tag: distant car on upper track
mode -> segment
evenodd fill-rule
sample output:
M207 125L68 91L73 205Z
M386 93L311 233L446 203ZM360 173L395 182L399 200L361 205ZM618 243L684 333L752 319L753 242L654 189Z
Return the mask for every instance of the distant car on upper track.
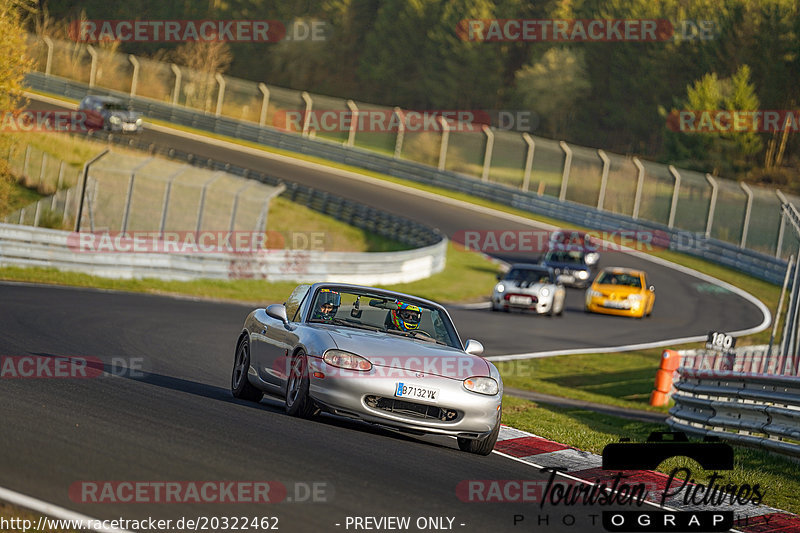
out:
M289 415L308 416L324 411L416 434L438 434L456 437L461 450L482 455L491 453L499 433L503 385L499 372L493 364L480 356L484 347L474 339L462 342L446 310L434 302L404 294L368 287L330 283L297 286L284 304L275 304L249 313L237 341L232 378L232 392L235 397L258 402L266 394L282 396Z
M644 271L618 267L608 267L600 272L589 289L586 291L585 300L586 311L590 312L642 318L651 314L654 306L655 298L655 288L648 283L647 276Z
M79 110L86 112L86 122L87 127L113 132L138 133L142 132L143 121L140 113L126 108L123 101L118 98L108 96L88 95L82 99L79 105Z
M581 250L559 251L552 250L545 253L541 262L543 266L552 268L556 275L556 279L563 284L574 287L585 288L590 284L594 270L594 266L587 263L587 253Z
M553 269L540 265L519 263L512 265L506 275L498 275L499 282L495 285L491 299L492 311L508 311L514 309L534 311L539 314L559 315L563 314L566 290L557 280Z

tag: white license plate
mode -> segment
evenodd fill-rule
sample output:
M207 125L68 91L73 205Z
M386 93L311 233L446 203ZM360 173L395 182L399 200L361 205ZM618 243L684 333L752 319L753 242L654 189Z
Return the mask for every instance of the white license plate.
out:
M530 305L532 301L531 297L523 296L511 295L509 298L509 303L516 305Z
M396 387L395 396L399 397L432 401L438 401L439 397L439 389L424 387L418 385L399 382Z
M605 307L617 309L624 309L628 308L628 307L625 302L622 301L606 300L604 304Z
M125 123L127 124L123 124L123 131L135 131L137 130L137 126L134 124L129 124Z

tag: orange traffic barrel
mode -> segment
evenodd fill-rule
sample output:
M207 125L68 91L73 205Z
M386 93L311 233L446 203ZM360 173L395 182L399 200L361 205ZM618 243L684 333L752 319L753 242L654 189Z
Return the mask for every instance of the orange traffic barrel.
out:
M650 405L657 406L662 406L667 404L673 383L673 376L680 364L680 354L674 350L664 350L661 359L660 367L656 374L654 389L650 397Z

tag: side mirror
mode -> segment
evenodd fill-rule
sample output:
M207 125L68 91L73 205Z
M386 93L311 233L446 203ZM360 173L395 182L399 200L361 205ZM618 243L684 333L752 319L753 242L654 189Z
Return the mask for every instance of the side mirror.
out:
M599 258L599 254L596 252L590 252L585 255L585 261L586 265L590 266L594 266L598 262Z
M484 351L483 345L478 340L468 339L465 344L465 348L464 351L469 354L476 355L481 355Z
M503 274L501 273L497 273L496 276L496 278L498 281L502 279L503 278Z
M648 289L650 292L654 292L655 291L655 287L652 285L650 285Z
M281 304L271 304L266 309L266 314L271 317L275 319L279 320L285 325L283 326L288 326L288 320L285 306Z

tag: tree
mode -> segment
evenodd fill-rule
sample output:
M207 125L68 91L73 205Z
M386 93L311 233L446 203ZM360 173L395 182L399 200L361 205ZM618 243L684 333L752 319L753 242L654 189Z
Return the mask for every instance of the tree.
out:
M25 0L0 0L0 113L8 113L12 110L21 108L25 104L23 80L25 72L31 68L31 62L25 53L26 47L26 33L23 26L22 18L33 10L33 3ZM0 137L0 165L0 205L6 206L11 182L7 156L16 140L15 136L4 132Z
M567 130L569 119L572 115L578 101L588 93L591 87L586 74L583 54L580 50L574 51L568 48L550 48L538 62L524 67L517 72L516 77L517 92L524 107L537 113L549 134L554 137Z

